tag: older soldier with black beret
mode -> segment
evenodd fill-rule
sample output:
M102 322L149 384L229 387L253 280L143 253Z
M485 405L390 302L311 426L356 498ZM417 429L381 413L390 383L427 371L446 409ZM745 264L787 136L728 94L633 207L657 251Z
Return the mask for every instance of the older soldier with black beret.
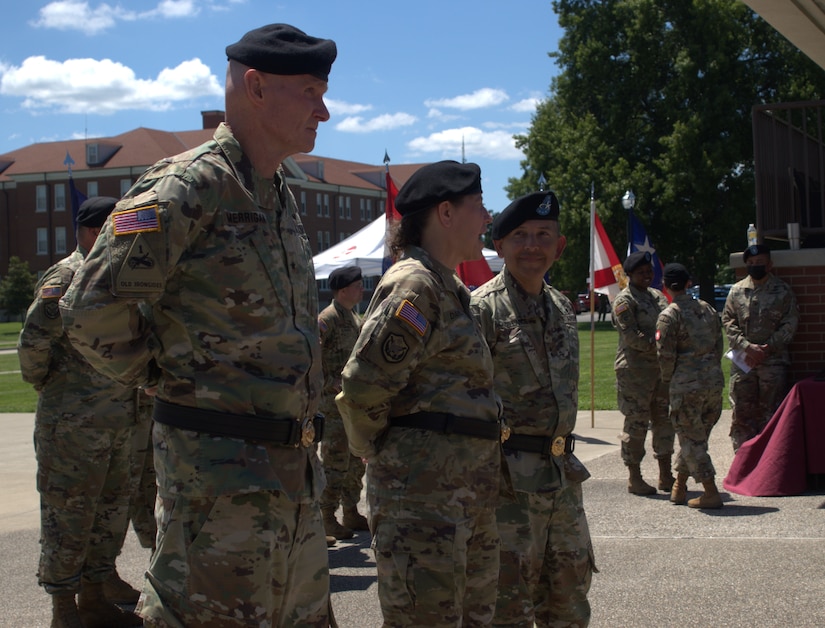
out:
M41 509L41 531L38 582L52 597L53 613L51 626L141 626L141 618L114 605L103 589L109 581L130 589L118 576L114 565L127 533L130 493L130 449L136 426L136 391L99 374L70 343L63 327L58 302L70 285L118 200L111 197L91 197L82 203L76 216L76 251L47 270L38 283L19 338L18 352L23 380L33 384L38 393L34 438Z
M361 318L353 310L361 301L364 289L361 268L357 266L346 266L334 270L329 274L328 283L333 295L332 302L319 314L319 323L324 381L321 411L325 416L325 427L321 447L321 452L327 483L321 498L321 508L326 534L334 540L352 538L355 531L369 530L366 518L358 512L357 507L360 498L365 467L361 459L350 452L341 416L335 402L335 397L341 390L341 373L357 340L361 325ZM343 526L335 517L339 504L343 506Z
M728 294L722 316L722 321L731 349L741 353L750 368L747 372L735 364L731 365L729 393L732 411L730 436L734 452L745 442L761 432L787 393L787 369L790 363L788 348L796 331L799 315L795 296L789 285L774 275L770 249L766 244L749 246L742 255L748 275L735 284Z
M617 392L619 409L625 417L622 434L621 455L629 473L627 492L638 495L651 495L656 493L656 488L646 483L641 474L640 465L645 453L645 441L649 425L652 432L652 447L659 466L658 489L670 493L674 480L671 469L675 432L668 416L668 391L661 379L655 345L656 322L659 314L669 303L663 292L650 287L654 275L650 252L638 251L629 255L622 264L630 283L614 300L612 317L619 336L614 368L617 379Z
M492 231L493 244L505 263L503 272L473 292L470 305L493 355L495 392L503 399L505 421L512 432L503 445L515 497L502 499L496 512L501 543L499 583L494 626L587 626L591 613L587 597L594 568L592 544L583 505L582 482L590 475L573 453L578 400L579 358L578 329L570 301L562 293L545 282L545 276L565 250L566 239L560 232L558 201L552 192L538 191L516 199L494 219Z
M663 268L664 287L674 300L659 314L656 333L657 353L663 382L669 386L670 417L679 439L680 449L675 461L676 480L671 490L671 502L678 505L685 504L693 508L721 508L723 503L715 484L715 470L708 452L708 437L721 416L724 379L721 367L723 340L720 321L715 308L704 301L692 298L686 291L692 284L688 270L680 263L669 263ZM701 496L687 500L687 480L690 475L705 489Z
M500 401L493 391L493 367L490 351L470 313L470 294L454 271L460 262L479 258L490 217L483 204L480 171L477 165L444 161L421 167L400 190L395 204L403 219L392 243L404 256L384 274L371 300L359 338L343 373L343 389L337 398L353 454L367 458L367 486L381 606L385 626L475 626L491 624L495 605L499 560L499 542L494 512L500 488L501 460Z
M332 40L315 38L286 23L255 28L227 48L226 119L204 145L152 165L123 197L61 304L71 339L94 366L125 384L156 390L153 437L158 489L158 539L137 609L147 626L325 626L330 620L327 546L318 503L324 482L315 444L323 429L315 419L322 388L317 296L310 247L281 163L292 154L313 150L319 124L330 118L324 100L328 76L338 50Z

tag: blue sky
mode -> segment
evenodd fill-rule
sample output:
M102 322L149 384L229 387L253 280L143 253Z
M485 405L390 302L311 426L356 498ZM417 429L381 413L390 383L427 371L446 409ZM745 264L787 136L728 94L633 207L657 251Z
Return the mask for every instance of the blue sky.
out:
M509 177L519 177L521 154L515 147L511 135L527 131L537 102L546 97L557 68L548 53L556 50L561 33L549 0L395 0L277 0L162 0L109 2L61 0L6 3L0 27L0 155L33 143L116 135L138 127L175 131L201 128L201 110L223 109L223 88L226 65L225 48L251 29L267 23L288 22L315 36L335 39L339 53L331 73L327 102L332 118L321 126L314 154L380 165L386 149L393 165L462 158L462 138L465 158L481 165L486 206L498 212L509 202L503 189Z

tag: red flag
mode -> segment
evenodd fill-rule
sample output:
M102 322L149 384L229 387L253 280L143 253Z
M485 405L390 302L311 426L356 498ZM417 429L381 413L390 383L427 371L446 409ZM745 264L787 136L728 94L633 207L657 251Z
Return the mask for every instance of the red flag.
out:
M617 255L598 216L594 215L595 230L593 248L593 264L591 276L593 277L593 290L598 293L606 294L611 302L612 302L619 292L627 286L628 280Z
M389 173L389 167L387 167L386 174L386 184L387 194L385 206L385 211L386 225L384 241L384 254L382 268L382 272L385 272L395 261L392 251L390 249L389 243L393 226L402 219L395 207L395 201L398 191Z
M463 282L468 288L471 291L492 279L494 275L486 259L482 256L479 260L461 262L455 270Z

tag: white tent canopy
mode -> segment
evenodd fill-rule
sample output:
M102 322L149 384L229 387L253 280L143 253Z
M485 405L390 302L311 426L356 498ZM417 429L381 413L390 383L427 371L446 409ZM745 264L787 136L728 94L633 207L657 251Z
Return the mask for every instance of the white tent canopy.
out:
M316 280L326 279L334 269L346 266L359 266L364 276L380 276L382 272L386 218L382 215L362 229L339 243L313 257ZM499 258L494 250L485 248L483 252L492 271L499 272L503 265L503 259Z

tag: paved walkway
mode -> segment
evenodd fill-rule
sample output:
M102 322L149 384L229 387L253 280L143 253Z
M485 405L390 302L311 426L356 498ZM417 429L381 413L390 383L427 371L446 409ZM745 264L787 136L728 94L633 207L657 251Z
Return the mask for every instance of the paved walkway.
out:
M716 511L699 511L671 505L665 493L648 498L629 495L625 488L626 474L617 450L623 417L617 412L595 412L592 428L590 411L579 413L576 452L593 475L584 485L585 501L599 572L594 577L590 597L593 610L592 628L649 627L772 626L825 627L825 495L821 493L782 498L753 498L723 493L726 507ZM0 575L3 585L0 600L0 626L48 627L50 615L49 599L35 583L38 552L39 505L34 483L35 465L32 443L33 414L0 414L0 488ZM369 535L364 532L330 550L334 610L342 628L373 628L381 625ZM122 577L139 586L149 556L130 531L118 564ZM711 437L711 455L721 482L733 457L728 435L730 416L726 411ZM651 482L658 470L651 454L643 462L643 473ZM690 493L699 490L690 482Z

